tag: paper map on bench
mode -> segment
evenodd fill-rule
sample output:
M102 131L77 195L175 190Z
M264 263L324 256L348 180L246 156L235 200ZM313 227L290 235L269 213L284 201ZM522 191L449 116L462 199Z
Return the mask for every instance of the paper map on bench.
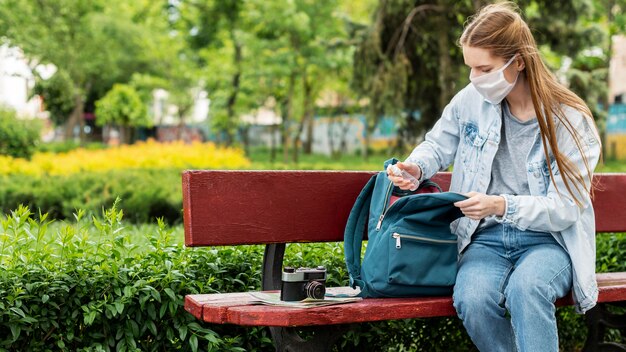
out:
M247 303L252 304L261 304L285 307L304 308L309 308L348 303L359 301L363 298L359 297L351 297L360 292L349 287L335 287L333 288L327 288L327 294L338 295L348 295L348 297L326 297L321 300L307 298L307 299L300 301L284 301L280 300L280 292L249 292L249 294L253 299Z

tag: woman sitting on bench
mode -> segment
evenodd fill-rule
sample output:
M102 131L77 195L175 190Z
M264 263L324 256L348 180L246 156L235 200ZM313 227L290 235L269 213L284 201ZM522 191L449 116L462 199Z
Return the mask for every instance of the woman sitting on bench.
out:
M455 203L466 216L452 223L451 228L459 238L459 268L454 293L454 306L475 345L482 351L559 351L554 301L572 291L579 312L587 311L595 305L597 298L595 274L595 237L594 214L591 203L592 173L600 157L600 140L590 111L583 100L558 82L543 62L529 27L520 16L518 8L512 2L486 6L469 21L460 39L465 63L471 70L470 83L453 98L434 127L400 167L420 180L426 179L454 163L450 191L466 194L469 199ZM388 176L401 189L409 189L412 185L402 177Z

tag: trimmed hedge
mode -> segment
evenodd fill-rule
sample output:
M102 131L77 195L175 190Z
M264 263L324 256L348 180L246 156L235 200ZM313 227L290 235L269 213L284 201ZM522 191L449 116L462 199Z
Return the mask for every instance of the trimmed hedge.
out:
M128 169L103 172L86 172L77 174L50 176L30 176L20 175L0 176L0 210L5 214L23 204L34 210L40 209L54 219L71 219L78 208L92 214L99 214L103 207L110 207L118 196L123 202L125 219L134 223L152 222L159 216L170 224L182 222L182 209L181 174L180 170L164 169Z
M0 351L242 351L271 344L264 330L248 335L242 328L202 326L182 308L184 295L190 293L228 291L246 291L259 286L259 276L251 273L261 265L260 247L189 250L176 242L163 222L153 228L154 233L145 234L145 238L124 228L121 212L114 207L106 212L102 220L86 220L83 212L78 212L76 222L52 224L43 216L40 221L35 221L27 209L22 207L0 222Z

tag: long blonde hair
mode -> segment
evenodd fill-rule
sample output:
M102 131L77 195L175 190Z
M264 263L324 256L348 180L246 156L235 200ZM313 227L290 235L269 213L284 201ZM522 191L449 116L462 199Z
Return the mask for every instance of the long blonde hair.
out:
M525 61L525 75L529 85L532 100L537 118L550 177L556 187L555 177L551 168L549 150L551 150L563 179L566 188L578 206L582 206L582 200L577 197L574 191L581 195L593 192L593 186L588 192L581 172L572 161L560 152L557 140L555 117L560 121L572 137L583 158L589 177L589 184L593 184L592 175L588 162L581 144L581 137L567 117L563 110L563 106L569 106L581 112L587 118L591 120L590 124L594 126L591 111L583 100L567 88L560 84L542 60L534 38L528 26L519 13L519 8L511 1L484 6L477 14L470 18L459 41L460 46L476 47L490 50L491 54L508 60L517 54Z

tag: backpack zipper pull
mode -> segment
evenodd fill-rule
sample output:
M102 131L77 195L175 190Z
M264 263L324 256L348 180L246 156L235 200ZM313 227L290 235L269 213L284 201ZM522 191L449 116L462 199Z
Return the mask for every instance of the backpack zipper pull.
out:
M396 239L396 249L401 249L401 239L399 234L397 233L393 233L392 237Z
M383 218L384 220L384 214L381 214L378 221L376 228L377 231L380 231L382 224Z

